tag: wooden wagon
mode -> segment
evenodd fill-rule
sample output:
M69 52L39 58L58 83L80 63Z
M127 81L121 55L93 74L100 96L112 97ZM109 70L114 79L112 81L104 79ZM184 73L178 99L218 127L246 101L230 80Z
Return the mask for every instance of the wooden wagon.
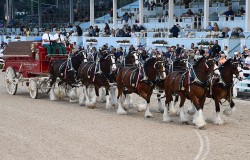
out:
M38 92L45 93L50 90L49 85L49 73L50 67L53 62L57 60L66 60L69 55L59 55L57 50L55 55L49 56L47 54L47 49L43 48L41 42L25 41L21 41L17 42L10 42L8 46L5 50L3 56L5 63L2 71L5 72L5 80L7 92L12 95L15 95L18 87L19 83L27 85L29 90L30 96L35 99L38 95ZM71 50L71 48L67 48L68 54Z

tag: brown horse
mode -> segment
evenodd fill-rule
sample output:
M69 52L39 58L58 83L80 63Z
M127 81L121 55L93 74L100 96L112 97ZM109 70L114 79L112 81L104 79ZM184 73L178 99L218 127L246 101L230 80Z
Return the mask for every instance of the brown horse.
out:
M79 80L81 80L83 87L83 95L82 93L79 99L80 106L85 104L85 105L90 107L91 108L95 108L96 102L96 96L99 97L99 90L101 86L105 87L106 95L106 108L110 108L111 105L109 99L109 90L110 86L109 83L114 79L112 75L116 70L115 58L113 54L108 54L110 55L104 55L100 58L99 62L90 62L82 63L82 64L78 71ZM94 86L95 91L95 95L92 95L92 90ZM89 89L88 91L86 90Z
M166 105L164 109L163 120L164 122L168 122L172 120L170 119L168 111L169 105L172 100L172 95L176 94L180 96L181 101L180 102L180 114L181 122L187 124L188 122L188 117L186 113L184 112L184 108L183 106L185 102L186 98L191 100L196 108L197 112L193 120L193 123L200 128L204 127L206 124L202 114L207 92L208 88L209 88L211 75L213 73L215 64L214 60L210 59L205 58L207 57L202 57L189 70L185 72L173 72L167 75L167 76L164 83L166 99L165 103Z
M223 99L227 100L230 104L229 108L224 110L224 114L229 116L232 112L234 108L235 104L232 99L233 95L234 82L233 78L234 74L238 80L241 80L245 78L242 71L242 67L240 62L235 58L233 59L229 59L223 64L219 67L220 76L212 83L212 95L208 93L207 97L212 98L215 102L216 118L215 116L214 122L215 124L219 124L220 125L224 123L220 116L220 104L222 99ZM188 113L194 113L195 109L191 109Z
M121 69L118 73L116 80L117 80L118 96L117 95L118 103L118 107L117 114L125 114L127 113L122 105L122 101L124 100L124 96L122 99L122 94L127 95L127 94L136 93L142 97L147 101L147 107L145 115L145 117L151 117L152 115L149 110L150 98L152 94L155 84L158 79L164 79L166 75L165 72L165 68L163 64L164 62L160 60L157 58L149 58L141 67L133 68L125 67ZM144 72L144 77L141 77L142 72Z
M70 56L69 54L68 60L58 60L53 62L50 67L50 85L51 89L47 92L50 92L50 100L57 100L58 97L56 95L54 91L56 81L59 79L58 85L59 87L60 88L62 84L66 84L65 85L68 89L70 88L70 92L69 94L70 100L76 98L76 90L71 90L72 89L77 89L74 87L76 87L78 79L77 78L77 71L80 66L82 62L86 62L87 60L87 55L85 51L78 51L74 53L73 52Z
M186 61L187 63L187 59L177 59L172 63L165 63L166 65L165 64L166 71L166 75L167 75L172 72L175 71L183 71L187 68ZM161 81L157 81L156 86L157 96L158 106L158 110L163 113L164 111L163 104L162 106L161 99L165 97L166 96L161 96L161 93L165 92L164 91L164 80L159 80ZM170 110L174 110L170 112L177 112L174 109L175 103L177 103L178 99L178 96L175 96L175 100L174 101L173 106L170 106Z

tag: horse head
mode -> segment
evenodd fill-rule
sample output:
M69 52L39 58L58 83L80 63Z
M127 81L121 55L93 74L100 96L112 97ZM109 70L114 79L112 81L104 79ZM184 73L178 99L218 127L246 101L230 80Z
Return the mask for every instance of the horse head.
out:
M150 80L154 80L157 76L161 79L165 79L166 77L166 73L164 65L165 65L163 60L159 58L157 58L153 57L149 59L145 62L144 66L145 72L147 76L149 79Z
M214 71L215 63L216 63L215 59L206 57L204 56L202 56L193 66L195 72L196 78L198 78L199 79L201 83L206 83L211 77L211 75Z
M115 72L117 68L115 60L115 56L113 54L109 54L104 57L101 57L100 61L100 65L102 72L104 72L106 74L110 73Z

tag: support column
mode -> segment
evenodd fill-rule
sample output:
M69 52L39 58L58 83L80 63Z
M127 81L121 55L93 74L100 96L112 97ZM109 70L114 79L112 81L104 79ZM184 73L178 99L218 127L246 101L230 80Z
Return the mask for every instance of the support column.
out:
M94 26L94 0L90 0L90 25L93 26Z
M143 15L144 11L143 4L143 0L139 0L139 23L141 26L144 22L143 21L144 13Z
M245 23L246 27L245 25L245 31L250 32L250 4L249 0L246 0L246 8L245 19Z
M74 23L74 19L73 6L73 0L71 0L69 1L70 13L70 24L73 24Z
M7 24L9 24L9 0L6 0L6 10L5 17L7 21Z
M42 21L41 8L41 0L38 0L38 27L41 28L42 28Z
M207 24L208 26L209 18L209 0L204 0L204 14L203 25L203 29L206 29Z
M169 0L169 4L168 17L168 29L171 29L173 27L174 23L174 16L173 18L174 14L174 0Z
M14 3L14 0L11 0L11 19L14 19L15 17Z
M31 0L31 15L35 14L34 13L34 4L33 0Z
M117 0L113 0L113 29L116 30L117 26Z
M56 1L56 6L58 10L59 5L59 1L57 0Z

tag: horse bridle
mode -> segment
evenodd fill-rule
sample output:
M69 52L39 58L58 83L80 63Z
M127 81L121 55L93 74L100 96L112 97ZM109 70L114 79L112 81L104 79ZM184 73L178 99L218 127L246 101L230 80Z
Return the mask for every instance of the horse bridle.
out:
M162 76L163 78L163 75L166 71L164 65L165 62L164 61L160 61L156 59L157 60L154 65L154 69L155 67L158 71L158 76L156 77L160 77L160 80ZM157 64L161 64L163 68L162 72L161 70L160 72L160 68L155 66L159 65Z

